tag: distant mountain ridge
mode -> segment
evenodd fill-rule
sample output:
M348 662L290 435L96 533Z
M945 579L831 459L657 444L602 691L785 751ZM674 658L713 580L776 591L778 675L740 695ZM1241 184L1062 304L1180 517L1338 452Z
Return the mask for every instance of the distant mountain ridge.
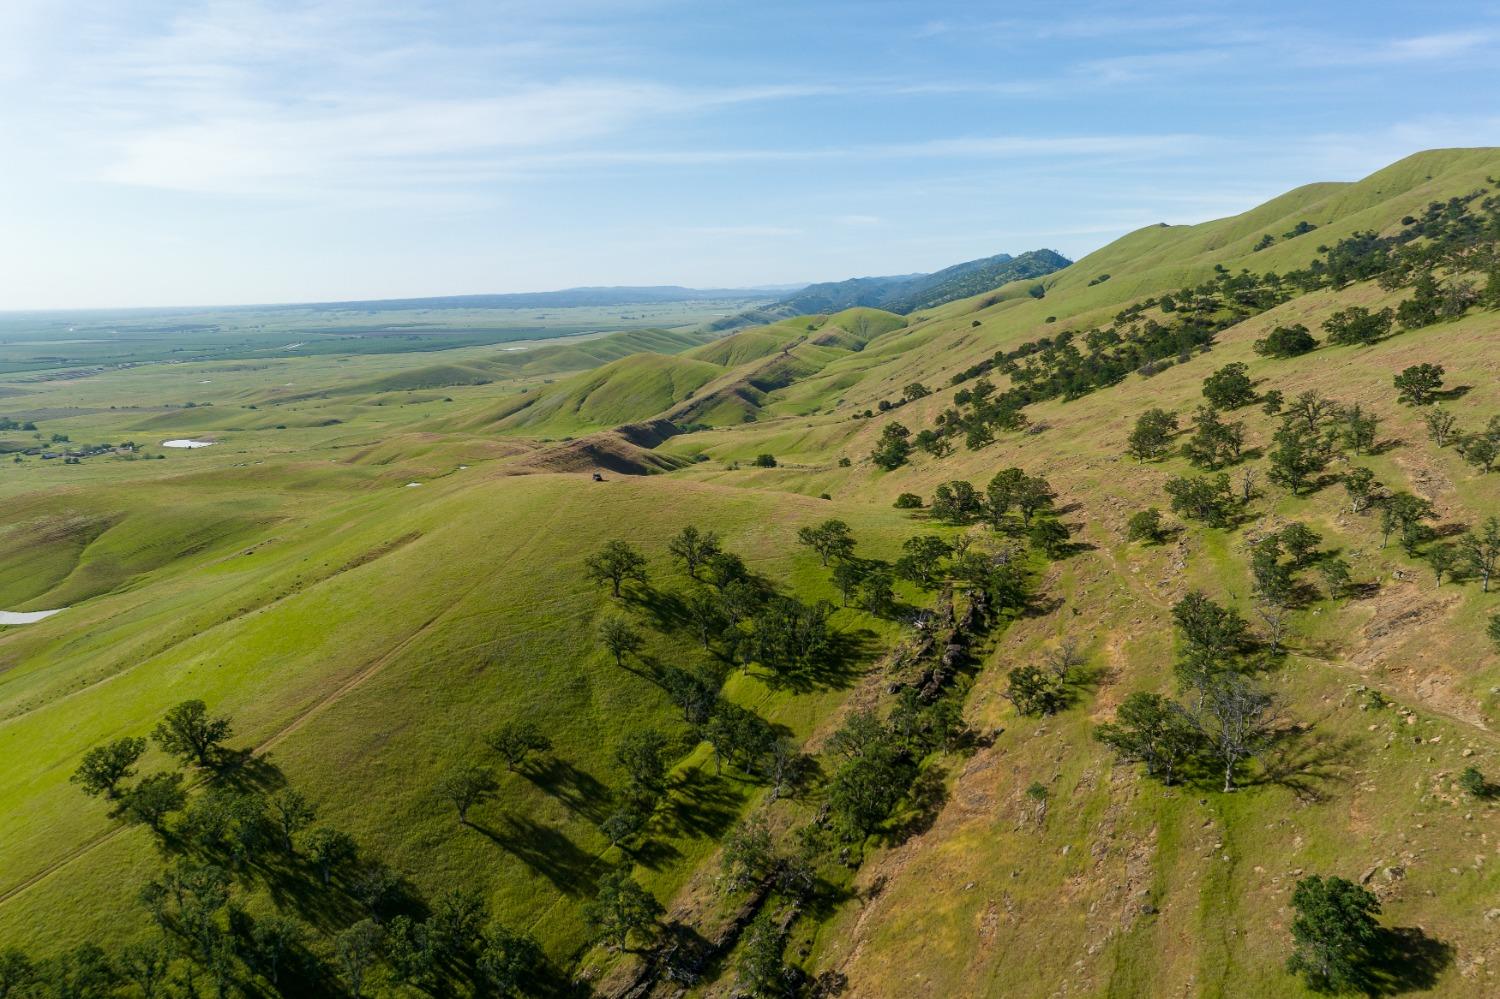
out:
M1039 249L1013 256L1005 253L957 264L935 272L877 277L865 277L810 285L770 306L759 309L744 318L759 322L805 314L828 314L858 307L877 308L903 315L981 293L1016 280L1039 278L1068 266L1069 259L1049 249Z
M287 308L377 311L422 308L434 309L557 308L588 306L611 306L725 299L763 299L765 304L713 326L723 328L805 314L830 314L861 306L904 314L978 294L1016 280L1039 278L1070 265L1071 260L1047 248L1012 256L1006 253L960 263L935 272L858 278L800 286L792 285L705 289L676 286L587 286L544 292L488 294L342 302L308 303Z

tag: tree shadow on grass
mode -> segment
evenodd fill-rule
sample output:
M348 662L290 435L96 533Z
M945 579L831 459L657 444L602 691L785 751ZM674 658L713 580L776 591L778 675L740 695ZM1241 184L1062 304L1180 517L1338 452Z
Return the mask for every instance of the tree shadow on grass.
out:
M1081 540L1070 540L1055 547L1049 557L1054 561L1064 561L1082 553L1098 550L1098 546L1092 542ZM1078 539L1086 525L1081 522L1065 525L1072 539Z
M855 893L850 886L835 883L818 875L810 889L801 899L802 908L814 922L822 922L830 918L846 903L855 897Z
M1112 671L1107 665L1085 663L1070 666L1062 682L1062 695L1064 710L1081 702L1089 695L1095 692L1111 675Z
M658 871L681 860L682 852L670 844L655 839L643 838L632 845L618 844L620 849L636 864L650 870Z
M1309 476L1293 495L1300 499L1306 499L1343 480L1341 475L1333 473L1323 473ZM1232 527L1239 527L1256 519L1255 515L1246 510L1233 518Z
M743 799L732 779L696 768L683 772L673 783L667 798L658 812L658 820L667 834L697 838L720 838L736 818Z
M1061 608L1065 602L1063 598L1058 596L1048 596L1042 597L1032 596L1018 616L1026 618L1036 618L1048 616Z
M1440 540L1460 536L1469 530L1469 525L1459 522L1449 522L1437 525L1431 529L1430 537L1434 540Z
M1312 583L1302 579L1293 580L1287 602L1288 609L1298 610L1307 608L1323 599L1323 593Z
M1324 638L1302 639L1297 643L1299 651L1304 655L1324 660L1336 660L1342 656L1346 647L1343 639L1336 637L1322 637Z
M253 979L237 983L249 995L259 997L281 997L285 999L317 999L342 993L345 985L337 976L333 967L321 960L304 945L293 949L284 962L276 986ZM165 991L164 995L183 994Z
M256 756L250 748L225 752L218 767L213 772L213 781L224 787L244 793L268 794L287 785L285 774L266 756Z
M527 817L507 814L503 820L503 829L495 830L477 823L470 823L471 827L522 861L534 871L545 877L561 892L572 897L580 897L593 894L596 889L596 858L581 849L561 831Z
M670 633L688 625L690 621L682 594L672 590L658 589L648 586L640 586L633 590L627 599L647 617L652 627L661 632Z
M257 864L253 869L255 877L264 887L279 909L294 911L306 922L321 929L332 931L348 925L359 917L360 909L356 901L341 889L338 882L325 886L317 869L304 858L287 858L286 862Z
M821 690L842 690L852 686L863 673L863 666L873 659L875 650L878 646L874 633L866 628L855 631L830 631L828 648L824 655L814 662L797 664L779 670L760 665L756 675L769 687L801 694Z
M568 762L551 756L517 772L545 793L555 798L572 812L597 825L607 817L613 797L612 791L598 779Z
M587 999L595 994L586 981L572 981L563 969L544 959L538 967L533 968L522 983L523 993L527 997L534 996L543 999Z
M934 764L922 771L912 783L899 820L883 838L887 841L886 845L896 846L931 829L949 797L946 783L947 769Z
M1367 996L1394 996L1431 989L1436 985L1442 972L1452 964L1454 957L1453 947L1445 942L1428 937L1420 927L1382 928L1369 949L1370 960L1365 967L1361 987Z
M1261 772L1253 779L1243 782L1247 785L1262 784L1274 785L1291 790L1301 801L1323 801L1327 796L1318 786L1331 781L1344 782L1348 780L1341 770L1351 764L1356 743L1351 739L1320 736L1305 727L1284 731L1269 752L1263 755Z

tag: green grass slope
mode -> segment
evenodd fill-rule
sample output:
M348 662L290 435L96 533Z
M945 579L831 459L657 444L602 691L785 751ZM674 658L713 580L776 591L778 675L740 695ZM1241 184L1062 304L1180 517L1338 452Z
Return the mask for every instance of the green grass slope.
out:
M0 482L0 607L76 604L47 622L0 630L0 754L16 777L0 785L0 941L45 953L89 939L115 945L148 932L133 896L162 863L145 832L115 825L67 780L83 750L109 737L144 734L169 704L197 696L235 718L234 745L250 747L426 896L474 885L504 924L534 933L551 959L607 994L725 996L737 987L735 940L699 983L633 984L647 957L590 947L583 914L603 871L621 863L684 925L728 921L735 903L715 892L721 838L744 813L763 808L781 844L824 806L822 790L777 801L731 766L721 773L649 672L652 664L704 666L712 659L674 616L688 580L665 556L666 540L686 522L717 531L756 573L804 599L840 600L818 558L796 544L797 529L836 516L852 526L864 555L893 559L914 533L971 534L979 551L997 542L988 526L948 527L892 503L961 478L980 488L1007 465L1048 477L1076 548L1041 571L1038 601L974 662L963 710L974 737L923 761L924 811L830 857L827 890L794 915L784 956L811 974L842 976L848 996L1216 996L1234 999L1311 995L1282 965L1290 948L1291 890L1304 873L1342 875L1375 891L1391 934L1379 994L1486 995L1499 991L1497 804L1464 794L1454 780L1470 764L1500 779L1500 657L1483 632L1500 599L1471 580L1435 582L1429 566L1381 538L1378 513L1352 513L1337 478L1353 464L1431 501L1447 537L1500 511L1495 479L1428 439L1420 410L1398 403L1391 376L1414 363L1443 363L1451 411L1470 434L1500 413L1500 312L1478 310L1364 347L1331 346L1285 361L1257 356L1252 344L1279 324L1319 325L1339 308L1393 306L1411 294L1366 281L1300 295L1218 333L1211 347L1079 397L1028 404L1029 430L883 472L868 457L888 423L929 429L974 380L953 381L976 363L1040 337L1110 325L1121 308L1229 270L1289 271L1356 230L1392 231L1430 203L1495 185L1500 149L1422 153L1356 183L1310 185L1229 220L1140 230L1043 279L1013 283L906 318L870 311L790 320L716 341L610 337L532 352L501 377L542 378L559 365L604 366L515 396L518 386L458 385L440 395L346 390L403 372L306 367L316 380L285 397L286 368L230 375L213 409L271 398L288 429L248 428L201 454L65 468L25 462ZM1280 736L1233 794L1205 782L1165 789L1092 738L1130 692L1174 693L1172 604L1197 587L1259 625L1247 565L1252 544L1294 520L1312 526L1350 565L1362 592L1338 601L1317 590L1292 615L1287 654L1262 675L1282 703ZM1243 361L1258 388L1358 402L1381 419L1378 447L1331 464L1328 483L1296 497L1265 479L1276 419L1255 405L1238 409L1257 492L1240 523L1221 529L1167 515L1174 533L1157 547L1126 542L1126 519L1148 504L1167 509L1166 480L1193 471L1178 454L1143 464L1122 453L1137 414L1161 406L1190 421L1206 375ZM725 692L815 750L855 707L890 711L893 663L879 659L911 626L840 607L833 619L852 644L845 668L801 687L768 685L761 672L733 670ZM600 832L616 740L649 725L679 739L667 804L655 815L646 847L625 853ZM555 742L547 767L511 773L461 827L433 784L501 720L534 718ZM90 385L45 388L73 414L57 425L105 436L142 414L111 410L110 384L158 400L197 390L131 370ZM1066 709L1044 718L1021 716L1006 695L1009 669L1041 662L1063 642L1076 642L1085 664ZM648 553L651 583L616 602L581 576L581 556L618 537ZM291 899L328 953L332 934L359 914L341 894ZM616 613L641 625L647 645L621 669L597 646L599 623ZM606 455L649 453L661 475L590 477ZM554 443L526 439L663 417L689 433L652 422ZM275 884L250 881L239 902L263 913Z
M175 563L147 584L99 598L46 622L0 634L0 654L8 664L0 691L0 744L20 775L4 791L4 857L0 864L0 938L20 944L55 944L146 930L133 917L133 891L156 860L143 830L113 833L99 802L84 804L66 778L77 755L98 739L147 730L164 708L186 696L200 696L235 717L235 744L260 747L267 760L320 802L321 812L430 891L478 882L508 922L533 928L552 953L565 957L584 941L579 907L612 853L595 826L594 803L574 797L587 781L615 782L611 750L617 735L650 723L681 734L677 711L654 684L592 652L594 629L613 601L582 579L578 557L631 525L633 541L655 554L656 587L683 585L663 557L666 538L683 522L709 522L760 572L822 596L831 590L790 542L797 525L830 514L827 503L654 479L590 483L584 476L481 476L414 491L400 489L299 511L305 522L280 528L233 556ZM442 768L477 750L479 733L517 715L543 721L568 769L554 780L508 775L498 797L461 836L431 788ZM664 836L668 856L649 877L666 894L685 879L744 800L742 792L707 771L688 770L686 808L699 796L721 815L706 830L696 822ZM771 690L748 676L735 680L730 694L797 732L842 695L836 685L802 694ZM903 521L895 512L870 509L849 514L874 548L894 548ZM693 651L667 639L641 654L685 664ZM649 592L621 609L649 620L656 611ZM880 630L885 625L850 612L843 627Z
M495 429L513 433L559 435L614 426L655 416L692 395L705 384L724 372L717 364L691 358L642 353L630 355L599 368L528 392L500 408L492 422Z

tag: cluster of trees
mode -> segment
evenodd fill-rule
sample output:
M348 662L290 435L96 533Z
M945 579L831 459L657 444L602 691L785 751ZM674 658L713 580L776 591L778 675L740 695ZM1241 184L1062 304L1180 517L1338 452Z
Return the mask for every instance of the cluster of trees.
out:
M1025 664L1012 668L1008 673L1005 695L1021 715L1042 716L1054 714L1067 707L1072 698L1071 693L1077 670L1085 662L1071 638L1045 655L1040 663Z
M760 716L720 696L726 670L740 662L769 665L819 657L831 637L827 604L809 605L774 592L753 578L713 533L685 527L668 546L693 584L675 604L722 666L692 669L648 663L652 677L682 710L692 740L709 742L719 767L730 766L768 786L770 801L820 779L829 805L819 817L790 836L793 848L778 850L763 817L751 816L723 838L721 889L732 893L760 885L793 909L820 883L816 871L838 839L853 843L880 829L911 795L924 758L963 736L963 683L902 687L886 717L858 711L829 740L822 769ZM929 590L954 582L983 589L1014 610L1025 603L1025 550L1014 546L997 553L979 553L967 537L955 545L933 534L909 538L895 564L859 557L855 536L846 523L832 519L800 528L797 542L816 555L846 599L879 609L894 605L893 581L901 577ZM633 731L617 744L615 756L625 782L611 797L619 806L601 820L601 828L614 843L628 846L644 832L668 789L671 760L688 744L654 729ZM741 940L741 983L755 991L790 988L801 976L782 959L786 919L774 920L769 903ZM590 911L605 940L619 946L632 936L651 938L660 911L649 897L609 880ZM996 483L991 500L1001 505L997 517L1029 517L1052 502L1051 488L1012 469ZM646 558L624 542L612 542L585 563L591 578L604 585L646 584ZM643 638L625 618L610 617L601 628L601 643L620 664L641 647ZM520 761L542 741L540 732L518 732L516 722L489 740L493 747L516 746L511 758Z
M995 474L982 493L966 480L954 480L937 486L929 506L932 518L948 524L963 525L984 521L1003 534L1024 535L1052 559L1065 555L1072 537L1068 527L1054 516L1056 494L1045 477L1029 475L1019 468L1009 467ZM954 553L954 546L933 535L909 539L894 569L896 575L928 590L944 575L934 570L938 561ZM894 503L898 509L919 509L923 504L920 495L904 493ZM972 560L956 574L961 578L972 577ZM968 550L956 552L962 563Z
M788 836L792 849L778 851L763 816L751 816L723 839L720 888L733 893L760 884L783 903L779 911L767 900L740 940L738 968L741 987L753 995L790 995L809 984L800 970L787 964L783 957L787 925L819 883L817 868L829 858L833 845L829 837L855 843L884 828L907 802L917 799L923 760L932 753L955 745L968 731L961 714L967 684L901 686L885 719L872 710L856 711L828 741L824 756L826 807L821 815ZM944 559L956 553L940 539L929 536L908 541L908 554L933 542L945 544ZM854 559L852 547L840 545L834 570ZM806 540L810 544L821 535L841 537L841 532L821 526ZM959 553L960 561L974 552Z
M953 375L954 386L997 370L1011 378L1011 387L1001 393L986 379L955 396L954 405L939 415L936 428L912 435L905 426L888 427L873 457L882 468L897 468L907 460L914 445L940 457L952 450L951 439L961 436L971 450L993 442L996 431L1025 427L1024 406L1050 398L1074 399L1117 382L1133 370L1147 376L1212 345L1217 332L1285 302L1296 294L1378 277L1386 290L1412 286L1414 295L1396 309L1372 310L1355 306L1334 313L1322 325L1330 344L1369 344L1387 337L1397 323L1406 330L1460 315L1473 306L1500 309L1500 198L1486 197L1475 211L1477 193L1432 205L1394 236L1359 232L1328 247L1308 267L1285 274L1238 272L1217 264L1212 279L1125 307L1110 327L1058 333L997 354ZM1290 358L1317 348L1318 342L1304 325L1279 326L1255 345L1259 354ZM1229 365L1241 369L1236 376L1226 376L1205 392L1215 409L1232 409L1253 397L1241 365ZM1486 270L1488 283L1482 292L1462 276L1477 267ZM1437 279L1438 270L1450 274L1445 282Z
M1361 453L1374 447L1379 421L1359 405L1346 406L1310 390L1299 395L1281 414L1281 423L1272 435L1272 447L1267 455L1270 481L1283 486L1296 495L1313 483L1313 477L1323 472L1343 447Z
M1022 411L1027 404L1054 398L1075 399L1118 382L1133 371L1152 375L1171 359L1183 359L1211 345L1217 332L1285 301L1290 295L1275 275L1232 274L1219 266L1213 279L1169 295L1149 299L1121 310L1110 327L1089 329L1080 336L1073 330L1031 341L1009 351L1003 351L952 376L954 386L978 377L975 386L955 394L954 405L939 415L936 430L923 431L910 441L940 458L951 450L950 439L961 436L969 448L976 449L993 442L996 431L1021 429L1027 424ZM1002 393L984 376L993 370L1011 377L1011 387ZM909 445L896 462L882 467L899 467L911 453ZM1146 318L1145 313L1159 307L1160 318ZM902 439L910 437L909 430L901 428Z
M1492 416L1483 429L1469 433L1458 430L1456 415L1438 405L1432 405L1424 410L1423 417L1429 439L1440 448L1455 444L1460 454L1483 475L1489 473L1500 460L1500 415ZM1397 389L1403 389L1402 380L1406 378L1407 389L1403 390L1415 404L1422 405L1432 402L1436 386L1425 392L1422 386L1430 376L1418 372L1412 367L1396 377ZM1440 366L1425 365L1420 367L1436 368L1438 376L1443 372Z
M833 831L846 841L860 841L881 827L910 795L924 759L934 752L953 746L968 730L961 716L965 687L959 684L930 695L913 686L902 686L885 720L872 710L855 711L828 741L825 762L830 770L826 784L827 820ZM799 858L782 858L778 863L784 870L808 867L819 822L801 834L803 849Z
M729 668L757 664L768 670L774 683L814 668L833 654L835 634L828 620L832 607L826 601L810 604L775 592L750 574L740 556L724 551L716 534L688 525L669 541L668 550L694 583L680 598L681 616L705 649L716 654L716 664L697 668L652 663L650 676L682 712L694 740L710 744L719 770L727 763L770 785L773 797L800 784L809 767L797 748L757 714L720 696ZM631 733L617 744L615 758L626 782L613 796L616 806L601 822L601 830L615 845L631 843L644 833L667 791L666 774L683 744L652 728ZM820 553L825 563L853 558L854 536L843 522L829 521L801 531L801 541ZM644 638L625 617L610 616L601 623L599 640L618 665L643 646ZM625 561L641 570L637 582L645 583L645 557L624 542L614 541L589 561L591 578L613 584L613 577L593 571L594 560Z
M414 987L432 994L453 994L456 982L468 980L470 989L501 997L532 995L546 961L532 939L491 923L484 901L473 891L453 891L437 899L420 919L404 913L391 915L391 903L383 898L372 910L368 898L377 885L342 886L362 909L373 912L328 937L294 916L277 913L255 916L242 907L234 878L214 864L178 861L142 890L141 899L155 927L151 937L110 954L95 944L85 944L52 958L36 961L16 949L0 954L0 982L5 995L22 999L197 996L366 994L375 983Z
M1197 468L1213 471L1236 464L1242 459L1246 440L1243 423L1236 421L1227 421L1221 418L1218 410L1212 406L1199 406L1195 415L1193 433L1183 447L1183 455Z
M483 898L471 890L450 892L429 903L380 859L365 855L352 835L318 820L315 803L265 765L224 747L233 729L229 718L213 715L201 701L191 700L173 707L150 735L160 748L202 774L203 790L190 796L181 772L158 772L130 784L147 744L144 738L126 737L89 750L72 777L86 793L111 801L115 815L151 827L168 862L160 875L143 885L137 896L153 927L148 937L110 954L92 943L38 962L18 950L0 954L0 995L21 997L197 996L201 994L363 994L376 978L438 994L453 991L457 983L500 996L528 995L547 969L535 941L490 920ZM274 906L250 897L262 885L271 885Z
M1358 305L1334 312L1322 324L1328 343L1338 345L1369 345L1377 342L1389 335L1393 327L1395 316L1394 310L1387 308L1374 312Z
M1500 198L1476 192L1429 204L1421 216L1407 216L1400 230L1386 237L1372 231L1357 232L1329 247L1320 247L1320 256L1303 269L1289 272L1283 280L1304 292L1325 288L1339 289L1358 281L1377 279L1386 291L1411 286L1441 270L1456 276L1482 269L1488 276L1488 285L1478 297L1486 307L1500 306L1500 284L1495 277L1497 265L1493 250L1500 237Z
M1488 518L1476 529L1467 530L1460 535L1455 543L1432 540L1420 554L1434 574L1435 585L1441 586L1445 578L1452 579L1468 577L1480 580L1482 592L1487 592L1500 556L1500 520L1492 516ZM1496 629L1491 623L1492 636Z
M1141 462L1157 459L1165 455L1180 428L1179 417L1173 412L1159 408L1150 408L1139 414L1126 443L1126 452Z
M1335 554L1319 551L1322 537L1303 523L1293 522L1279 531L1264 535L1252 545L1250 563L1252 572L1254 596L1267 608L1266 616L1298 606L1304 601L1303 589L1296 576L1298 571L1316 566L1324 578L1330 597L1337 599L1347 594L1352 584L1350 567L1347 562ZM1280 644L1279 628L1272 628L1272 646Z
M775 593L768 585L752 576L741 557L723 550L717 534L688 525L668 543L669 552L693 580L693 587L680 597L683 615L705 648L718 647L727 662L747 665L753 662L783 678L816 665L831 653L835 638L827 620L833 607L825 602L806 604L796 598ZM613 597L622 597L627 583L645 587L649 582L646 556L625 541L615 540L584 560L588 579L610 587ZM853 550L853 535L842 521L831 520L815 528L803 528L798 539L818 551L826 566L830 560L849 560ZM624 618L611 617L601 624L600 639L619 665L643 644L640 635Z
M774 683L816 668L835 653L836 634L829 621L833 607L824 600L810 604L776 592L750 575L740 557L722 550L717 535L688 526L672 539L668 548L695 584L680 600L684 618L706 650L713 651L722 667L693 669L667 665L653 665L653 678L680 709L696 737L710 744L719 767L727 762L771 785L773 797L798 785L808 771L807 760L761 716L719 696L728 667L755 664L766 669ZM632 733L618 748L617 758L628 779L619 799L624 803L604 821L604 830L613 842L623 842L642 832L662 795L670 740L656 731ZM832 519L799 530L799 542L817 553L846 597L878 613L894 607L894 575L886 564L856 558L854 534L844 522ZM644 643L641 634L624 618L610 617L601 625L600 640L619 665ZM612 542L596 558L639 568L637 581L644 582L645 558L624 542ZM613 584L613 576L591 570L592 577Z
M1121 759L1144 764L1147 774L1168 784L1214 770L1221 775L1224 792L1234 791L1240 770L1273 742L1278 728L1275 699L1253 676L1260 663L1254 654L1260 644L1238 612L1220 605L1194 590L1173 607L1173 618L1182 639L1175 670L1181 701L1150 692L1134 692L1121 703L1114 721L1096 727L1095 737L1115 751Z
M788 846L778 849L763 814L752 815L725 836L722 845L719 887L729 894L762 885L768 891L760 912L741 936L737 966L741 987L748 995L795 995L811 984L814 994L838 994L838 989L822 992L783 957L789 922L822 885L818 868L831 862L838 842L855 843L879 831L913 798L926 756L957 743L968 732L961 715L965 689L960 684L928 699L915 687L903 686L885 720L872 710L857 711L828 741L824 762L831 770L826 779L826 810L784 838Z
M882 722L872 711L856 712L830 740L828 750L833 766L827 789L827 800L833 825L847 840L862 840L887 820L908 791L918 772L919 753L888 724Z
M1055 509L1056 493L1045 477L1030 475L1015 466L996 472L981 494L968 480L955 480L940 485L934 490L929 511L933 518L949 524L969 524L983 520L999 531L1015 533L1016 529L1030 530L1036 526L1038 517L1047 515ZM1019 516L1019 524L1012 518L1012 514Z
M1170 499L1171 511L1186 519L1197 520L1213 527L1230 527L1248 500L1248 488L1236 491L1227 473L1219 472L1211 475L1171 477L1163 486Z
M1382 545L1386 547L1394 536L1408 556L1422 559L1433 570L1436 586L1446 580L1465 576L1480 580L1482 592L1488 592L1500 555L1500 519L1490 516L1477 527L1463 531L1453 542L1440 538L1429 522L1436 518L1436 512L1431 502L1410 492L1387 490L1375 477L1370 469L1358 466L1343 475L1351 510L1359 513L1378 508Z
M1317 225L1303 219L1291 230L1280 235L1280 239L1286 240L1295 238L1317 229ZM1252 247L1252 252L1258 252L1275 244L1278 240L1278 236L1266 232Z
M1452 271L1446 281L1440 282L1431 270L1422 270L1413 285L1413 296L1399 304L1394 317L1404 329L1411 330L1434 324L1445 319L1457 318L1473 306L1491 296L1481 296L1473 281L1463 278L1461 269ZM1461 262L1456 265L1461 268L1466 265ZM1493 286L1487 291L1492 292L1496 290ZM1492 299L1488 304L1495 307Z
M1111 327L1089 329L1082 334L1083 350L1077 346L1078 336L1072 330L1029 342L1011 351L1003 351L953 376L954 385L994 370L1010 376L1014 384L1025 388L1024 402L1059 397L1072 399L1115 383L1128 374L1173 358L1184 358L1211 345L1217 332L1286 299L1277 289L1246 271L1236 275L1219 266L1213 278L1193 287L1131 305L1117 314ZM1160 318L1146 318L1147 311L1160 309Z
M953 395L953 405L937 415L936 429L922 431L918 436L918 445L936 457L943 457L952 450L951 440L961 436L969 450L977 450L994 441L997 431L1019 430L1027 424L1021 412L1026 400L1013 389L997 395L994 384L988 378L980 378L972 387L961 389Z
M890 471L900 467L906 463L911 453L913 446L909 429L899 422L892 421L883 427L875 448L870 455L872 462L882 469Z
M1269 479L1296 494L1304 492L1336 457L1347 451L1360 455L1375 449L1380 419L1358 403L1347 406L1309 390L1285 406L1279 395L1267 400L1267 410L1282 416L1267 454ZM1239 422L1225 422L1214 407L1199 407L1193 433L1181 450L1184 456L1197 467L1217 474L1173 477L1165 485L1174 513L1215 526L1228 526L1254 495L1255 469L1245 468L1237 486L1222 468L1240 463L1246 453L1244 429ZM1176 413L1154 408L1141 414L1127 439L1126 451L1144 462L1167 455L1180 429ZM1344 476L1346 485L1353 484L1357 510L1369 501L1368 482L1361 479L1368 471L1356 468ZM1150 532L1139 537L1153 539Z
M168 817L186 807L188 797L181 771L158 771L130 784L148 747L145 737L124 737L88 751L70 778L88 795L102 797L112 804L112 816L148 827L161 838L166 838ZM225 750L224 745L232 731L229 718L211 715L202 700L188 700L171 708L151 733L151 739L164 751L188 766L212 772L235 761L235 755Z
M1355 465L1341 475L1352 513L1378 509L1383 546L1396 537L1408 555L1427 561L1438 583L1466 571L1487 587L1493 571L1495 544L1489 522L1451 543L1437 538L1429 522L1436 516L1430 502L1411 493L1385 489L1369 468ZM1302 492L1342 453L1362 454L1374 448L1380 420L1358 403L1347 406L1308 390L1283 408L1274 400L1281 417L1268 458L1270 480L1289 489L1294 495ZM1290 563L1280 561L1280 548L1297 549L1300 541L1317 536L1304 526L1296 523L1280 534L1260 540L1251 556L1258 594L1269 608L1288 609L1299 592L1290 572L1316 563L1325 580L1329 594L1336 599L1350 590L1349 566L1333 556L1305 560L1299 551ZM1227 472L1170 478L1164 486L1174 514L1218 527L1231 526L1254 495L1254 469L1246 468L1237 487ZM1195 432L1182 451L1198 467L1213 470L1238 461L1245 440L1238 424L1226 424L1212 408L1200 408ZM1144 461L1168 452L1178 427L1176 414L1156 408L1141 414L1127 441L1127 451ZM1165 534L1160 512L1153 507L1135 514L1126 528L1129 540L1159 543ZM1454 438L1452 418L1435 407L1429 411L1428 428L1436 441ZM1398 388L1426 382L1441 376L1413 368L1398 377ZM1472 441L1500 441L1499 417ZM1487 454L1482 444L1470 443L1469 448Z

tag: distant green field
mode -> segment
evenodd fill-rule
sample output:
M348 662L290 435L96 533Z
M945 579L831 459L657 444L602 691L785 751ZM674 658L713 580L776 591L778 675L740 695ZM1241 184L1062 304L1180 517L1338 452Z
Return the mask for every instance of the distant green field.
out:
M305 307L58 313L0 313L0 374L166 361L245 360L312 355L345 355L423 352L626 329L698 325L765 303L766 299L736 299L597 306L469 309L465 308L359 309Z

